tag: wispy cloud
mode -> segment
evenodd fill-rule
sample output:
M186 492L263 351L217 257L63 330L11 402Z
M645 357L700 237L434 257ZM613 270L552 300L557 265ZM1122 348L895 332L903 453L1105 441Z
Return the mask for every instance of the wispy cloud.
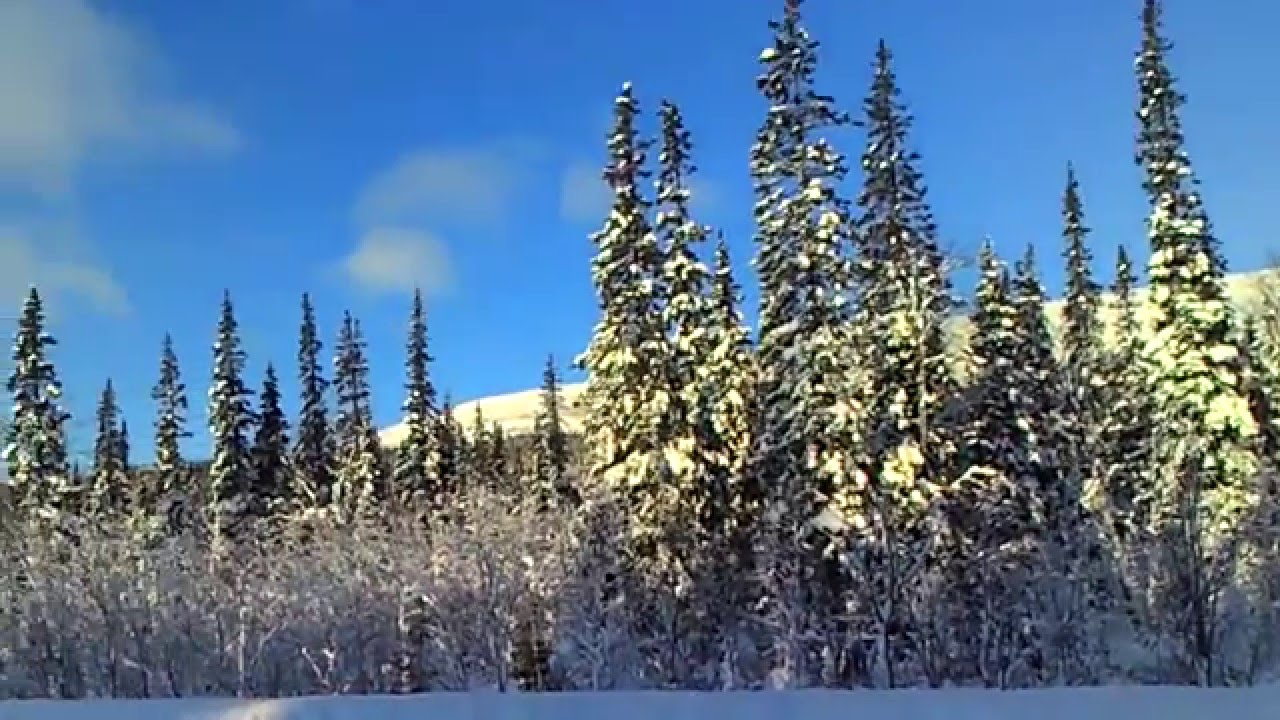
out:
M419 287L424 293L436 294L448 290L453 281L451 266L445 246L438 237L425 230L393 227L376 227L362 232L352 252L344 259L342 266L345 274L360 290L376 294L389 293L408 293Z
M107 316L122 316L129 313L130 305L126 291L113 276L109 269L96 261L83 243L71 240L77 236L63 224L52 226L34 222L0 228L0 316L9 316L16 313L29 287L35 283L55 310L67 299L74 299L78 305Z
M51 305L70 297L92 312L118 316L130 311L127 294L75 225L76 184L89 160L129 161L154 160L169 153L222 155L240 148L243 139L235 126L214 109L172 92L168 67L142 34L85 0L5 0L0 6L0 184L0 303L13 308L32 283L38 285Z
M447 223L473 225L490 225L507 219L521 183L529 177L528 162L537 148L526 142L496 142L485 146L454 148L422 148L404 154L389 167L372 178L358 198L354 210L356 222L361 225L390 222L421 224Z
M368 182L355 201L352 212L356 231L356 244L342 262L343 273L363 292L402 293L417 287L439 294L453 286L452 265L442 229L498 229L511 217L521 186L531 178L531 162L539 157L542 148L529 141L503 140L471 147L420 148L404 154Z
M0 182L5 188L47 196L68 194L84 161L98 150L114 157L178 150L222 153L236 149L243 142L240 133L225 117L200 103L174 95L166 88L166 64L140 34L83 0L9 0L0 4L0 121Z

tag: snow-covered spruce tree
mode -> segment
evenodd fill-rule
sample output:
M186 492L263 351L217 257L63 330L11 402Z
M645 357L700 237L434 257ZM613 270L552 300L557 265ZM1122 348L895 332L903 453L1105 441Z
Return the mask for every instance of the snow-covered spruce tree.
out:
M121 461L122 468L126 475L132 472L131 453L128 425L127 420L122 416L120 420L120 426L117 438L117 454Z
M970 373L966 420L963 427L962 474L949 501L949 524L958 542L949 544L947 561L953 596L957 641L955 668L950 671L962 677L981 677L984 682L1000 684L1024 644L1009 628L1026 617L1017 605L1018 592L1029 578L1029 553L1035 550L1030 534L1044 514L1030 469L1030 428L1024 417L1023 386L1016 363L1023 352L1019 313L1007 268L989 241L985 241L979 252L980 275L976 291L969 351Z
M661 555L664 515L677 491L671 463L679 458L672 448L678 399L672 392L671 356L662 314L661 255L659 244L647 218L649 203L641 194L647 144L636 137L637 104L630 83L624 85L615 101L614 124L608 141L610 160L604 174L613 192L612 208L603 228L592 236L597 250L591 266L601 312L587 349L578 362L587 372L587 384L581 401L585 408L584 443L589 455L590 480L616 496L626 513L626 535L617 539L628 562L638 566ZM582 493L593 498L601 493Z
M756 266L761 286L758 347L760 416L751 473L768 487L772 500L765 539L773 548L765 565L792 562L800 588L794 591L767 582L765 607L780 623L773 648L774 682L808 684L823 676L832 683L844 670L840 648L849 647L848 639L831 635L844 627L833 611L843 607L847 575L836 560L844 540L843 514L832 500L858 481L851 450L855 422L852 407L852 350L849 328L852 275L847 246L852 229L848 204L835 190L847 173L844 158L827 140L825 133L848 123L830 98L815 91L817 45L801 22L801 0L785 0L783 18L770 24L775 38L759 57L763 68L756 84L770 108L749 155L755 194ZM782 577L779 573L764 569L763 576Z
M1146 354L1152 369L1150 384L1157 434L1154 483L1145 501L1151 505L1153 534L1161 540L1163 553L1156 596L1169 604L1166 631L1177 638L1184 679L1205 683L1222 681L1220 595L1236 570L1240 522L1256 505L1257 456L1253 451L1258 428L1242 388L1244 366L1236 323L1224 287L1224 262L1211 230L1184 144L1178 112L1184 99L1177 91L1165 58L1170 46L1161 33L1159 0L1146 0L1143 17L1143 43L1136 60L1140 99L1137 159L1151 203L1148 231L1152 252L1148 267L1151 317Z
M1092 485L1099 470L1097 452L1103 407L1100 400L1101 367L1104 361L1103 334L1100 316L1099 286L1093 279L1091 254L1086 242L1089 231L1084 222L1083 204L1074 168L1069 163L1063 201L1063 227L1066 285L1060 333L1060 360L1063 373L1064 406L1062 416L1065 448L1070 453L1063 458L1081 477L1083 484Z
M1276 294L1273 277L1260 282L1262 299L1255 312L1245 315L1242 342L1249 362L1246 377L1246 393L1255 417L1262 421L1257 440L1260 465L1260 499L1248 531L1251 554L1262 561L1248 576L1249 614L1242 614L1247 621L1232 623L1234 634L1248 638L1242 645L1248 655L1259 659L1253 664L1255 668L1274 668L1280 659L1280 571L1274 560L1280 556L1280 410L1280 345L1276 331L1280 318L1280 295Z
M716 241L714 274L711 283L709 305L711 342L707 362L707 384L717 391L712 413L714 431L720 442L731 477L740 478L748 460L752 441L752 424L755 411L756 363L749 330L741 312L742 292L734 276L728 244L723 233L719 233ZM741 490L735 493L741 501L748 499Z
M338 414L334 426L336 445L336 470L331 498L336 507L340 521L371 520L381 515L386 497L386 477L377 430L373 422L365 345L359 322L347 311L344 316L336 346L334 381L337 397Z
M484 417L482 407L478 403L473 410L470 430L464 435L463 454L462 462L464 475L469 483L484 486L489 484L491 479L488 474L491 469L491 461L489 429Z
M208 512L214 541L245 539L254 530L251 526L257 514L253 468L249 438L255 419L251 403L251 393L243 379L245 361L229 291L225 291L222 302L220 318L213 350L213 375L209 396L208 413L212 443L212 458L208 482Z
M708 370L714 340L710 302L711 273L698 255L706 242L708 229L694 220L691 214L691 181L695 168L691 159L692 143L677 105L665 100L660 107L661 140L660 169L655 185L657 209L655 228L663 253L662 275L664 323L668 334L672 408L672 447L679 461L672 466L681 508L662 513L686 532L702 527L702 534L718 532L710 526L714 516L725 514L712 508L713 498L709 493L713 484L723 484L727 469L714 428L712 414L718 389L711 385ZM676 519L680 513L692 513L683 520Z
M1260 422L1258 441L1260 457L1275 468L1280 460L1280 349L1279 338L1271 334L1273 330L1266 327L1280 322L1280 318L1269 318L1262 320L1255 314L1248 314L1243 318L1242 339L1243 351L1248 359L1247 392L1254 415ZM1272 309L1264 308L1263 313Z
M491 479L491 487L495 492L515 495L516 489L512 485L511 447L505 430L501 422L495 421L490 428L490 466L489 475Z
M1087 245L1087 237L1091 230L1084 223L1083 203L1074 167L1068 163L1066 186L1063 198L1063 219L1064 257L1066 265L1066 284L1060 333L1062 366L1073 387L1073 392L1087 394L1092 385L1091 373L1096 369L1100 350L1099 285L1094 281L1092 271L1092 255Z
M77 512L82 491L73 480L67 455L66 424L71 416L60 406L61 384L48 354L57 341L46 331L43 304L36 287L32 287L24 303L18 325L12 354L13 368L7 384L13 403L7 429L5 455L15 508L22 517L60 527Z
M554 356L549 355L542 375L541 405L535 420L534 469L534 492L538 495L540 505L546 508L556 507L566 503L574 504L580 499L569 475L570 460L568 442L561 415L561 400L560 385L555 363Z
M258 422L252 450L255 478L256 493L264 505L262 512L270 517L287 512L292 501L290 481L288 423L281 405L281 397L277 375L273 363L268 363L265 370L259 401Z
M129 510L130 489L124 459L121 455L121 432L119 412L116 395L112 382L108 379L100 396L96 414L97 423L94 447L93 464L86 502L86 512L101 521L122 521Z
M292 478L291 495L297 511L305 512L326 508L331 500L334 462L334 449L328 416L326 397L328 384L324 376L320 353L322 348L313 307L309 295L304 293L301 300L302 314L299 337L298 359L300 411L291 462Z
M442 508L448 504L448 499L462 488L463 479L463 444L465 440L463 429L456 417L451 397L446 392L439 416L434 424L432 442L435 448L433 475L436 480Z
M641 194L640 181L647 173L644 169L647 144L638 138L635 123L638 112L631 85L626 83L615 100L614 126L609 137L610 162L604 173L613 193L612 209L604 227L592 236L598 251L591 264L601 312L588 349L578 360L589 375L583 401L587 409L584 430L593 477L617 487L627 487L632 479L648 484L664 473L652 465L661 442L669 412L668 363L657 275L660 259L658 243L647 218L649 203Z
M1045 310L1046 294L1038 277L1033 251L1029 244L1012 284L1017 315L1013 375L1008 380L1014 387L1026 455L1021 474L1025 494L1040 514L1024 529L1028 564L1023 587L1027 646L1023 651L1028 666L1009 675L1011 681L1023 684L1057 684L1095 679L1100 669L1096 645L1104 619L1096 616L1107 593L1107 569L1098 563L1102 555L1097 525L1084 509L1082 501L1090 457L1079 455L1082 430L1069 399L1072 386L1057 356ZM1093 368L1080 376L1092 378Z
M192 482L192 473L182 455L181 441L192 435L187 429L188 400L171 336L166 332L163 342L159 378L150 395L157 405L154 423L154 445L155 463L152 490L154 502L143 502L146 511L162 517L169 533L177 535L189 527L193 519L192 513L203 508L202 499L197 497Z
M765 497L759 479L747 472L752 444L752 428L755 418L756 365L748 329L740 312L741 292L735 281L727 241L720 233L715 248L715 269L709 296L709 350L705 362L706 384L713 393L711 408L711 429L717 441L718 457L714 457L718 476L724 479L714 488L717 495L712 505L725 517L716 524L720 526L720 567L724 574L724 585L740 596L747 589L753 558L751 545ZM731 631L730 622L720 623L724 632ZM736 605L735 598L725 598L728 606Z
M1022 429L1025 434L1028 467L1036 479L1036 491L1044 501L1058 504L1045 510L1058 510L1070 502L1053 498L1060 490L1058 472L1063 466L1062 452L1063 446L1061 410L1063 403L1063 378L1054 351L1053 340L1045 313L1046 294L1039 279L1032 246L1028 245L1021 261L1017 264L1012 289L1016 318L1013 369L1016 374L1008 379L1014 381Z
M863 407L862 462L868 482L860 487L851 486L842 506L855 541L853 554L863 581L858 587L859 605L875 625L877 681L893 687L900 682L914 683L897 665L919 651L914 624L906 614L936 535L931 528L938 499L945 491L955 452L955 441L942 417L957 392L947 355L947 325L954 308L948 275L918 163L920 158L907 144L912 117L901 102L890 51L881 40L874 65L874 80L863 110L868 143L861 159L865 182L857 202L860 209L857 264L860 300L854 326L862 356L859 401Z
M430 379L429 365L434 360L429 353L426 317L421 291L415 289L410 319L406 352L406 397L402 406L407 433L396 450L393 482L398 505L425 519L427 513L441 502L439 481L435 473L435 460L432 439L438 416L436 404L436 391Z
M654 614L664 626L660 661L667 684L688 686L695 667L712 662L713 641L693 628L693 617L722 600L724 588L708 570L724 560L723 543L730 514L728 487L732 464L716 431L714 412L720 395L709 374L715 339L710 300L712 274L698 255L707 240L708 229L694 220L691 213L692 143L677 105L665 100L660 106L661 144L656 192L655 229L663 256L661 276L663 323L668 338L669 432L666 440L670 481L649 486L650 496L635 504L650 514L643 524L655 530L657 550L651 579L665 596Z
M1144 363L1142 330L1139 322L1133 266L1123 245L1117 249L1116 265L1111 293L1106 348L1097 385L1100 407L1104 409L1098 420L1099 444L1097 453L1100 467L1085 493L1086 506L1104 521L1105 530L1118 552L1132 552L1130 545L1147 525L1147 518L1138 500L1149 483L1152 436L1151 400L1147 390L1147 370Z

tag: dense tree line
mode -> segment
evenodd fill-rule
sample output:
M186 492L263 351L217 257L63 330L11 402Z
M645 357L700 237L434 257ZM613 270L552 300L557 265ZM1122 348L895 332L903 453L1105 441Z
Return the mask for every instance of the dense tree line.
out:
M213 451L207 464L184 457L188 403L174 345L164 337L155 400L153 464L135 466L111 381L102 389L92 467L78 472L67 459L66 420L39 293L32 288L17 328L6 456L11 484L4 512L5 580L0 640L20 650L0 657L0 692L10 695L374 692L486 686L529 689L972 685L1011 687L1112 682L1251 683L1280 668L1280 499L1275 474L1280 451L1280 292L1249 316L1226 301L1225 262L1187 156L1159 0L1144 0L1137 78L1137 163L1148 198L1148 293L1139 297L1128 250L1118 246L1110 293L1095 280L1084 189L1069 162L1061 201L1066 293L1056 322L1030 246L1011 265L989 238L978 251L978 284L970 303L956 297L901 91L887 42L876 48L869 91L856 118L817 86L819 47L804 24L801 0L785 0L756 83L768 109L749 154L760 305L754 337L746 325L724 235L696 219L694 139L674 101L661 101L651 141L636 88L626 83L615 100L604 176L613 197L591 267L601 314L578 364L587 374L580 436L566 429L556 362L548 357L533 435L513 438L481 414L462 419L432 381L425 304L415 293L407 329L403 441L384 449L372 420L366 348L357 317L342 316L329 378L311 297L303 295L297 359L299 416L285 417L275 365L268 364L254 405L231 296L223 296L207 407ZM864 131L858 186L832 135L850 124ZM73 647L71 628L102 640L102 648ZM967 333L957 340L955 321L967 307Z

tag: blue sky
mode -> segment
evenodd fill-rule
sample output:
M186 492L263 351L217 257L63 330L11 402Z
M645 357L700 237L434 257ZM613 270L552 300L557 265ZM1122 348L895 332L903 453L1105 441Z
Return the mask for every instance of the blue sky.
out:
M292 380L300 292L311 290L330 340L345 307L362 317L371 345L376 416L393 422L400 401L407 288L427 286L436 383L459 400L534 386L548 351L566 363L584 347L596 312L589 278L590 233L604 217L598 173L613 95L623 80L633 80L646 111L666 96L683 105L701 168L700 217L727 230L744 280L751 251L746 151L764 110L751 82L780 0L438 1L299 0L143 3L99 0L14 0L0 5L0 278L0 295L14 307L27 284L37 281L49 295L78 447L89 443L91 405L104 379L114 377L141 456L151 421L149 392L164 331L174 335L195 408L192 453L204 452L203 411L217 303L225 286L234 296L255 385L268 358ZM1035 242L1051 289L1060 286L1058 208L1066 161L1077 163L1102 274L1107 277L1117 241L1143 252L1143 199L1131 160L1138 0L1080 0L1072 3L809 0L809 25L823 45L821 87L854 109L866 91L876 40L883 35L894 50L906 99L918 118L915 136L945 238L966 255L989 233L1008 256ZM1257 268L1269 257L1280 148L1273 134L1280 103L1280 55L1271 44L1280 9L1266 0L1168 0L1168 29L1177 43L1173 65L1191 101L1185 116L1192 156L1233 269ZM859 153L861 138L849 133L840 148Z

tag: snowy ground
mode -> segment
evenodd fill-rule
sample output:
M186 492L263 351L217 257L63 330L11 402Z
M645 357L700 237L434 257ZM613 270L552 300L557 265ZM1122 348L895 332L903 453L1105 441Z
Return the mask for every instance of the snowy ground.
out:
M703 720L709 718L732 718L736 720L857 720L1146 720L1273 720L1280 717L1280 685L1265 688L1214 690L1190 688L1129 687L1040 690L1005 693L977 690L870 692L719 693L715 694L661 693L618 693L546 695L478 694L436 694L423 696L325 697L254 701L208 699L132 701L37 701L0 703L0 720L423 720L652 720Z

